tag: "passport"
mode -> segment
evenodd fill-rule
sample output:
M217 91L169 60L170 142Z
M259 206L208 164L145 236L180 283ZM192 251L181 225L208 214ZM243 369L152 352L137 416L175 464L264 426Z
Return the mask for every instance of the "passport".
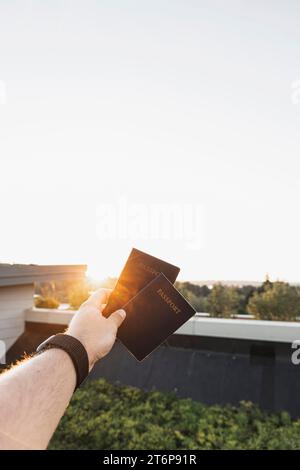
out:
M163 273L157 275L154 279L135 296L124 305L123 307L126 312L126 317L121 326L119 327L117 336L135 358L141 361L145 358L183 324L197 312L172 284Z
M178 267L164 261L141 251L135 248L133 248L125 265L114 289L111 294L108 302L102 313L106 317L116 310L121 308L143 288L158 275L162 273L169 279L171 283L174 283L180 270Z

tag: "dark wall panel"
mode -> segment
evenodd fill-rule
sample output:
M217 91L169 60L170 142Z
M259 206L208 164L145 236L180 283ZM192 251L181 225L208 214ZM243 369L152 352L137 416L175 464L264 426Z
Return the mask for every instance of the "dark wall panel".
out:
M281 354L276 361L276 349L270 356L270 350L266 356L263 349L258 348L256 354L238 354L236 350L234 355L226 352L205 351L172 346L163 346L159 348L142 363L137 362L120 343L117 343L110 354L96 365L91 377L104 377L111 381L140 387L146 390L156 389L164 391L175 390L179 397L189 397L207 404L237 404L242 400L248 400L256 403L264 409L270 411L288 410L293 417L300 417L300 368L291 364L288 350L285 358ZM250 344L247 351L251 351Z

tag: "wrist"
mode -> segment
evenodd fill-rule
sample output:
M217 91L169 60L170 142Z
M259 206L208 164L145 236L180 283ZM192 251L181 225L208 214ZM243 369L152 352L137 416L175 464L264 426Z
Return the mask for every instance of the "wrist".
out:
M69 377L72 376L72 381L73 389L75 389L77 379L76 375L76 371L74 365L70 356L65 350L58 348L53 348L49 349L45 349L42 354L36 354L36 359L41 357L46 356L52 364L56 364L63 370L66 375L67 373Z
M89 365L89 373L92 369L96 361L95 355L93 353L88 341L85 336L81 333L79 333L71 328L69 328L65 331L65 335L66 334L73 337L79 341L83 346L85 349L87 353Z
M73 336L72 335L59 333L50 337L38 346L36 350L37 354L54 349L59 349L68 354L73 364L74 368L76 372L76 388L78 388L88 375L89 371L89 359L88 354L82 342Z

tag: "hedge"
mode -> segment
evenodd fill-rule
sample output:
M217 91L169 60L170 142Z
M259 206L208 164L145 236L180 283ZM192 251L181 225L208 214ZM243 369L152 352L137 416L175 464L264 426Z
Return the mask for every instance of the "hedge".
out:
M147 392L131 387L111 384L101 379L89 382L76 392L50 444L48 449L104 449L108 450L119 449L153 449L158 450L193 449L300 449L300 420L292 420L287 412L269 414L260 410L257 406L249 402L241 402L239 407L214 405L208 406L189 399L180 399L173 393L166 393L155 391Z

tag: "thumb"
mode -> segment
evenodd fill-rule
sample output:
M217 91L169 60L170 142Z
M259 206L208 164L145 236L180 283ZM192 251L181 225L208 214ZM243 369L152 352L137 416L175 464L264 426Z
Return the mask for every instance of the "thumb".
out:
M126 314L125 310L121 309L119 310L117 310L114 312L109 316L109 320L113 322L117 328L121 325L124 320L126 316Z

